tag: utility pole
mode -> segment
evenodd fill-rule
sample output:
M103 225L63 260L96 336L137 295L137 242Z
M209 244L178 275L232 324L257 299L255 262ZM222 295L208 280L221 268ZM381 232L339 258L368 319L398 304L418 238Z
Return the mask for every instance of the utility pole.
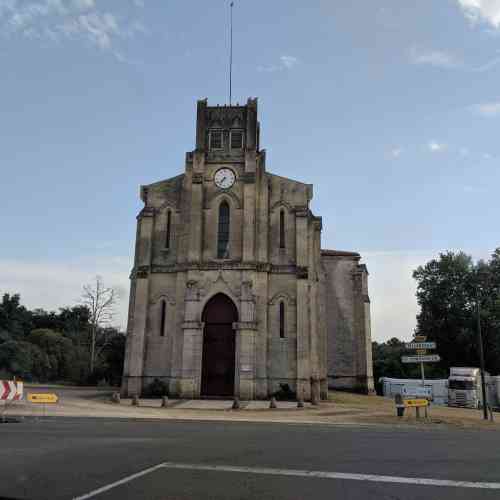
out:
M481 330L480 309L479 286L476 286L476 304L477 312L477 331L479 347L480 366L481 382L482 387L483 409L483 416L484 420L488 420L488 414L487 401L485 380L484 371L484 357L482 335Z

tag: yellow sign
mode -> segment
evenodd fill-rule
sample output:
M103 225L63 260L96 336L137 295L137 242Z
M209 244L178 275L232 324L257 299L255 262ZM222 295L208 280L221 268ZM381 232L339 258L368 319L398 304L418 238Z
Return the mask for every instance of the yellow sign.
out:
M425 342L427 337L422 335L417 335L414 337L414 341L417 342Z
M405 399L404 402L404 406L408 408L409 407L423 407L428 406L429 403L427 399Z
M48 404L57 403L58 401L58 397L56 394L50 393L40 393L36 394L32 393L28 393L28 400L33 403Z
M416 349L416 354L419 355L425 355L427 354L427 350L425 349Z

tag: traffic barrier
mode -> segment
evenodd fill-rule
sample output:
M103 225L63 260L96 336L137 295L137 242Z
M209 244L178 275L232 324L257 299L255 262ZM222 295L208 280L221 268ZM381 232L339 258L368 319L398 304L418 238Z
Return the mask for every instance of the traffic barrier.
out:
M17 401L23 399L23 382L19 381L0 381L0 401Z

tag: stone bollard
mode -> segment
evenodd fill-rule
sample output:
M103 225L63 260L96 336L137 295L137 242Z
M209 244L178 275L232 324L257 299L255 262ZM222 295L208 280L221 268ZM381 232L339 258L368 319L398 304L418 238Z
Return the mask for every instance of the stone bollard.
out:
M233 401L232 408L234 410L240 409L240 401L238 397L235 397Z
M120 399L120 394L118 392L114 392L111 397L111 400L113 403L120 404L121 400Z
M403 398L402 398L401 394L396 394L395 397L395 404L398 418L399 417L403 417L404 415L405 410Z
M135 394L132 396L132 400L131 402L132 406L139 406L139 398L137 394Z
M314 379L312 380L311 381L311 404L317 407L320 403L320 390L319 381Z
M297 402L297 407L300 408L304 408L304 402L302 398L299 398Z
M272 396L270 399L270 404L269 408L272 409L276 409L277 407L276 403L276 399L275 396Z
M164 408L168 406L168 397L169 396L166 395L162 396L161 408L162 407Z

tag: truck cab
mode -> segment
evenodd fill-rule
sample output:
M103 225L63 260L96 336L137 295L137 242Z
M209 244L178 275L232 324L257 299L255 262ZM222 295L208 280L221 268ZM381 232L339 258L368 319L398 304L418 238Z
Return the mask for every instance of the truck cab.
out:
M481 377L480 368L458 367L451 367L448 382L448 406L471 408L480 408L483 404L482 400ZM488 385L489 374L485 372L485 380Z

